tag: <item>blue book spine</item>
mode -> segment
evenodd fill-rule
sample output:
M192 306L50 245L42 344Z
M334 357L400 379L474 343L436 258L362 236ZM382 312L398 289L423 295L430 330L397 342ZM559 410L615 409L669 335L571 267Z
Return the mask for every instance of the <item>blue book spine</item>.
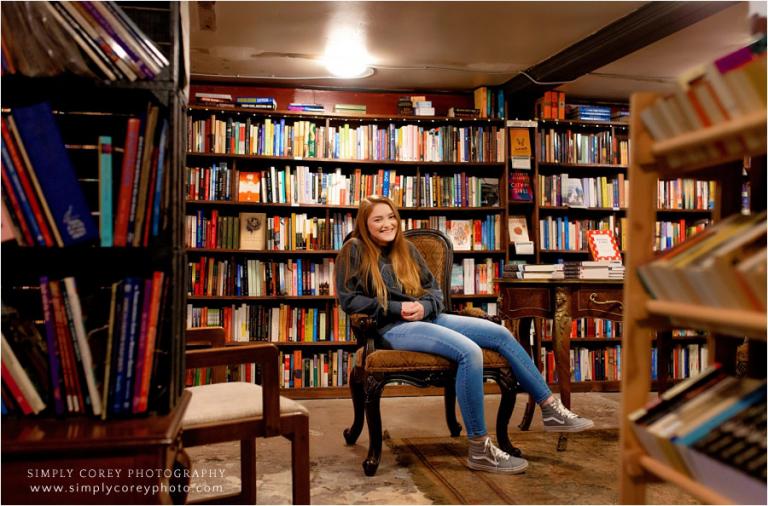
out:
M47 276L40 276L40 287L46 334L47 352L49 360L49 374L51 379L52 395L54 402L54 410L57 415L63 415L66 410L65 401L62 386L63 379L60 367L58 346L54 321L53 319L51 301Z
M157 178L155 182L155 197L152 202L152 237L157 237L160 233L160 219L163 191L163 183L165 175L165 157L168 147L168 120L164 119L162 128L160 131L160 140L157 153Z
M141 300L141 287L143 283L138 278L133 280L133 284L131 308L130 320L128 328L129 332L126 342L126 350L124 358L124 386L122 398L122 412L130 413L132 409L132 401L133 383L135 379L135 368L137 343L139 338L139 334L142 308Z
M382 194L385 198L389 196L389 185L390 177L389 170L385 169L384 168L383 175L382 190Z
M102 247L111 247L113 244L113 204L112 191L113 187L112 174L112 140L111 136L100 136L98 142L99 164L99 227Z
M303 289L304 270L303 268L302 259L298 258L296 261L295 273L297 281L296 285L297 287L297 291L296 295L300 296L304 296Z

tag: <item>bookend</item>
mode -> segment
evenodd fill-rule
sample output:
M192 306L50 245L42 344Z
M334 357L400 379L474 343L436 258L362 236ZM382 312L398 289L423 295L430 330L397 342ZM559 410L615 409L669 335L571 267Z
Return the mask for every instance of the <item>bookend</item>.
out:
M354 419L351 427L345 429L343 434L347 445L355 444L367 419L369 436L369 452L362 465L366 476L374 476L380 463L382 443L382 431L380 401L384 386L391 383L400 382L422 388L431 386L443 388L446 422L452 437L458 436L462 429L456 418L456 399L455 384L456 364L440 356L418 352L376 349L378 337L373 318L362 314L354 314L350 316L353 332L361 348L356 355L356 363L351 372L349 381L354 410ZM501 400L496 421L496 435L500 448L516 457L523 453L510 442L507 428L514 409L517 391L517 382L506 360L494 351L483 349L484 379L494 379L501 391ZM441 232L431 229L417 229L404 232L405 237L417 247L442 289L446 307L450 309L450 274L453 261L453 251L449 239ZM471 308L465 315L493 319L477 308Z

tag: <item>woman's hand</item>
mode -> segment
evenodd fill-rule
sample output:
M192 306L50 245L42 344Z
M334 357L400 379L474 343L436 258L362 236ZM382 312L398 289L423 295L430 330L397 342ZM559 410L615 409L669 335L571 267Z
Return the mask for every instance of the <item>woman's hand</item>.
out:
M414 301L409 302L402 302L401 314L402 318L407 321L420 321L425 317L424 311L424 307L421 303Z

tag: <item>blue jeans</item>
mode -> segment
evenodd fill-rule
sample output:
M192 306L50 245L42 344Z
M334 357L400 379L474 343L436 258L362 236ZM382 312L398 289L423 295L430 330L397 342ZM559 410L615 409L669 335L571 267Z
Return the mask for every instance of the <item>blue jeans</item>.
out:
M482 348L494 350L506 358L519 383L524 390L533 395L535 401L539 403L548 398L551 392L532 360L507 328L484 319L442 313L432 321L402 322L395 325L382 335L383 340L394 349L432 353L444 357L457 363L456 392L459 405L469 438L487 434L484 412L482 371L483 367Z

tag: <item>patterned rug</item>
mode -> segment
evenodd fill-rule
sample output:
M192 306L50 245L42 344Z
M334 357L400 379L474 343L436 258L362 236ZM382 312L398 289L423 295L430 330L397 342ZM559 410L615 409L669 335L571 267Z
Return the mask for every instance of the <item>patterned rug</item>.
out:
M518 475L503 475L469 470L465 464L468 447L467 438L403 438L386 440L400 463L411 472L418 488L437 504L617 504L619 500L618 485L618 429L613 429L592 430L569 436L566 452L556 452L557 434L534 431L513 433L513 443L521 449L530 466L525 473ZM696 501L671 485L657 483L648 487L647 504L692 504Z

